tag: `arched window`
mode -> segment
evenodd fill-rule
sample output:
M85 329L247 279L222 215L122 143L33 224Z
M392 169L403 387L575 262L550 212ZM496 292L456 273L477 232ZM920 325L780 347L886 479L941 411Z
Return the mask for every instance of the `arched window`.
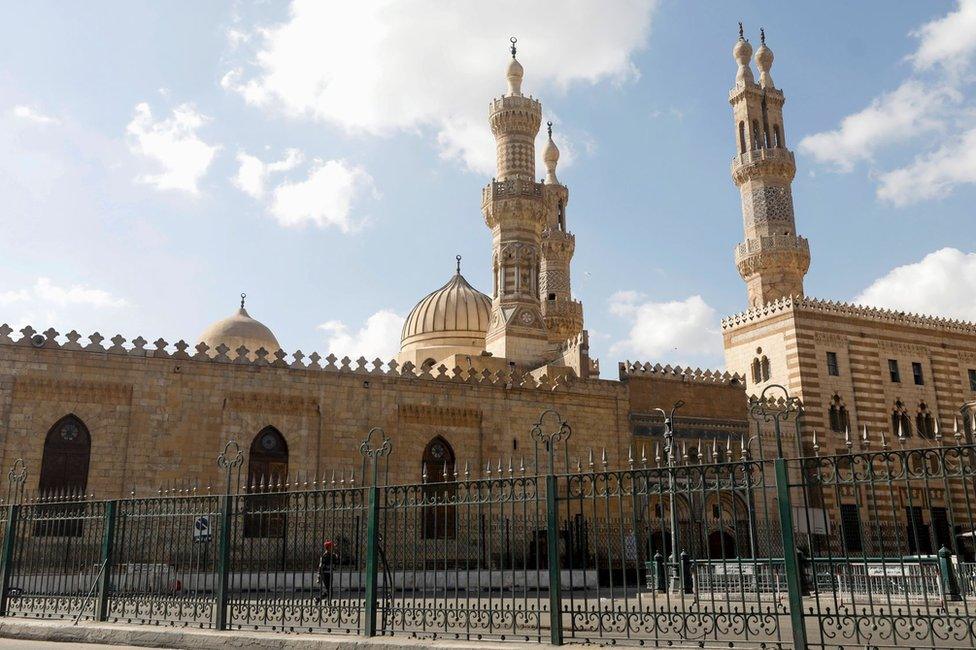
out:
M62 497L75 494L75 500L81 498L86 490L90 462L91 442L90 434L86 426L77 416L70 414L60 419L48 432L45 439L38 487L42 497ZM83 520L64 517L79 509L80 504L63 503L54 505L59 509L51 513L51 517L37 519L34 534L38 536L81 536Z
M248 459L247 490L250 494L245 501L244 536L252 538L283 537L285 528L285 511L288 497L276 493L281 492L288 476L288 446L283 436L275 427L269 426L261 430L255 437L250 446Z
M745 121L740 121L738 126L739 140L739 144L740 154L745 154L747 147L746 142Z
M565 231L566 228L565 223L565 208L564 203L560 200L558 203L558 210L557 214L558 222L558 227L560 231Z
M777 129L779 145L781 147L786 147L785 138L785 132L783 131L781 126L777 125L776 129Z
M763 356L761 359L761 365L762 375L763 381L769 381L771 377L770 362L767 356Z
M422 533L425 539L454 539L456 535L456 507L448 503L456 495L457 485L454 478L456 463L454 452L451 446L443 437L437 436L428 443L423 454L423 467L426 477L423 492L424 500Z
M783 147L780 129L779 125L774 124L773 128L774 140L774 146L777 148Z
M753 383L756 384L762 383L762 372L761 363L759 358L754 358L752 365L752 375Z
M900 400L896 400L894 408L891 415L892 427L892 433L895 437L899 437L899 430L903 433L904 437L911 437L912 433L912 424L910 418L905 410L904 404Z
M934 438L934 420L926 405L923 401L919 406L919 410L916 416L916 430L921 437L929 439Z
M752 120L752 148L757 150L762 148L761 138L761 134L759 126L758 120Z
M830 428L832 431L842 433L850 428L850 423L849 414L839 395L835 394L832 398L828 413Z

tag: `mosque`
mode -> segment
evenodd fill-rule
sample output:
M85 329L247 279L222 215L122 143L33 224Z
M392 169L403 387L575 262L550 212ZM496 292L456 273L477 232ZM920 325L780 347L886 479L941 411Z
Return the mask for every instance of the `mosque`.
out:
M497 174L482 191L481 207L492 245L492 285L487 295L474 288L457 269L444 285L420 299L404 323L396 360L341 359L283 351L271 328L252 317L244 307L205 329L198 343L154 341L69 332L0 329L0 466L9 467L18 457L27 463L32 490L74 490L105 499L145 493L178 481L221 489L215 455L232 439L245 449L247 477L275 477L279 482L314 481L336 470L355 482L361 441L370 429L380 426L394 443L389 480L415 483L426 466L430 481L448 480L461 464L481 468L532 454L530 430L543 411L554 408L572 427L568 456L578 460L595 448L622 462L659 444L663 421L658 409L683 401L675 429L692 461L701 456L721 459L748 432L747 399L778 383L802 401L806 418L786 449L799 453L843 451L852 430L862 445L879 445L883 436L911 437L913 444L939 444L938 423L970 441L976 409L976 324L806 297L802 284L811 262L809 242L797 232L791 186L796 169L783 114L785 95L770 76L774 57L763 36L756 52L741 30L732 52L737 69L730 97L734 149L730 176L740 191L744 239L733 248L734 262L748 289L745 310L722 321L727 371L689 369L648 362L619 362L617 380L599 379L599 363L590 357L582 304L573 298L570 269L576 243L567 216L570 190L557 179L559 152L549 131L543 152L545 179L536 181L535 142L541 127L542 103L522 93L524 74L513 39L503 95L490 102L487 121L496 141ZM953 525L936 492L904 516L939 532ZM862 516L852 495L824 504L830 522L853 521Z

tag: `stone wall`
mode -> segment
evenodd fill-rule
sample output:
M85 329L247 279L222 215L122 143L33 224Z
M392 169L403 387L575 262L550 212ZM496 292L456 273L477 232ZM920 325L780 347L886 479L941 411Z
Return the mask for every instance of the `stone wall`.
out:
M3 424L0 466L5 468L22 456L30 471L28 488L37 487L45 438L51 426L68 413L77 415L91 431L92 447L88 491L102 498L147 493L173 481L199 480L201 487L222 481L214 460L226 441L235 438L246 451L259 430L271 424L283 434L289 447L289 472L306 476L328 476L332 471L361 473L360 443L370 427L383 427L395 446L390 463L390 482L419 482L423 449L434 436L441 435L453 446L460 470L467 461L473 470L499 459L532 462L534 446L529 432L543 410L554 408L574 427L569 449L574 455L605 448L612 459L625 458L629 434L627 389L621 383L597 380L549 382L547 378L498 374L463 376L460 371L413 372L412 367L329 359L325 365L294 367L280 358L273 362L190 355L116 345L101 352L76 343L76 349L32 332L14 342L6 331L0 339L0 417Z

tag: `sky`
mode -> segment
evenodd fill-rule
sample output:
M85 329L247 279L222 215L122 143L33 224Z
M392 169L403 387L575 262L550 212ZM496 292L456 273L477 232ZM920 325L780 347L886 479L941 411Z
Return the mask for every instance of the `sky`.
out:
M785 137L798 162L793 188L798 232L810 240L812 263L804 285L807 295L976 321L976 0L786 3L774 1L387 0L230 3L107 1L78 3L0 0L0 320L21 327L195 342L207 325L234 312L244 291L250 314L272 328L285 350L391 359L399 347L400 325L415 303L448 280L460 253L466 278L484 292L490 289L491 238L480 211L480 191L494 173L494 148L487 122L487 102L505 92L509 37L517 35L524 91L540 99L562 153L558 178L570 188L567 223L576 236L572 289L583 305L592 350L609 378L623 359L723 368L720 318L745 309L746 291L733 263L733 248L742 238L740 203L728 171L736 139L727 98L737 70L731 55L739 20L756 47L761 26L776 57L771 76L786 95Z

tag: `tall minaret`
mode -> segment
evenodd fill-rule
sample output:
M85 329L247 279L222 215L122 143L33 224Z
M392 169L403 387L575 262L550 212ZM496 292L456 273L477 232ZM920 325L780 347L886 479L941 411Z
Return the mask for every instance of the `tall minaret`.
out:
M535 159L534 142L541 123L541 103L521 93L523 68L516 58L516 39L512 37L511 58L507 70L508 92L490 104L489 122L496 141L497 177L484 189L482 210L493 239L493 278L492 311L486 339L486 350L497 357L503 357L522 366L537 366L547 361L552 351L540 304L540 242L546 221L543 184L535 182Z
M751 44L744 38L740 22L738 40L733 49L733 55L738 64L735 87L730 91L730 103L733 109L738 149L731 166L732 179L740 190L745 240L736 246L735 259L738 270L747 285L749 306L759 306L782 297L803 295L803 278L809 266L810 258L808 241L796 234L791 185L795 172L794 155L786 148L782 112L785 98L781 90L774 87L770 71L773 61L773 52L765 45L765 35L761 29L761 45L754 58L761 77L757 84L750 68Z
M583 325L582 304L573 300L571 291L570 268L575 246L575 236L568 231L566 221L566 209L568 202L568 188L559 182L556 171L560 153L552 138L552 123L548 122L548 140L543 151L543 158L547 171L543 187L546 221L542 235L540 286L540 295L542 311L551 342L561 344L581 333Z

